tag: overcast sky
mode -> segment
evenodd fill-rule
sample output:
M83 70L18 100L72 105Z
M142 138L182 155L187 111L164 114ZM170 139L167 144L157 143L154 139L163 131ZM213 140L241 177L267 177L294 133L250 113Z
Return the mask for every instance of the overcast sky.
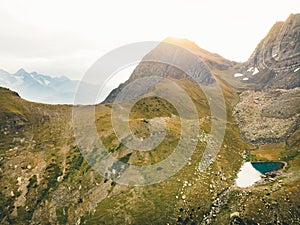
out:
M0 0L0 68L12 73L17 71L21 67L30 72L34 71L53 76L65 75L73 79L80 79L91 65L104 54L119 46L139 41L159 41L169 36L181 38L187 38L207 50L218 53L231 60L246 61L260 40L264 37L275 22L284 20L292 13L299 13L300 7L300 0L232 0L228 1L222 0L122 0L93 1L31 0L9 0L5 1Z

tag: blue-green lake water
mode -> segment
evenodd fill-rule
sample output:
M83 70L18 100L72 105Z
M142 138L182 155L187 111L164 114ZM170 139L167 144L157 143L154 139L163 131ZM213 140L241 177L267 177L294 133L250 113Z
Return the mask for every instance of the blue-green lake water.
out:
M263 174L267 173L268 172L275 171L283 168L284 167L284 163L280 162L251 162L252 166L257 170Z

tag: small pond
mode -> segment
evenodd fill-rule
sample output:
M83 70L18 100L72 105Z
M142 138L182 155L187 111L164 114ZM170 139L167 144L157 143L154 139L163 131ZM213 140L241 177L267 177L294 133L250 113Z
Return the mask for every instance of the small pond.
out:
M269 172L278 170L283 168L285 164L282 162L271 161L269 162L246 162L242 165L240 170L237 175L236 184L239 187L249 187L253 185L258 181L261 180L261 175Z
M273 162L253 162L251 163L253 167L261 173L264 174L269 172L278 170L283 168L284 167L284 163L280 162L276 162L272 161Z

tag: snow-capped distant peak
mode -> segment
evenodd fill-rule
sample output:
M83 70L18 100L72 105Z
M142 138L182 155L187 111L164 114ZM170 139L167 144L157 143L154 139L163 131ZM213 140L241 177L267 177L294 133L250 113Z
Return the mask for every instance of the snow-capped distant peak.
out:
M39 75L34 76L32 73L31 75L38 83L42 85L47 85L45 86L49 85L51 77L50 80L48 77Z
M0 69L0 74L9 74L7 71Z
M20 76L26 74L27 76L28 73L22 68L18 70L15 74L15 75L19 75Z
M74 103L74 98L76 94L78 86L80 81L76 80L72 80L67 77L63 76L59 77L53 77L33 72L28 73L23 69L19 69L16 73L12 74L3 70L0 70L0 86L3 87L8 88L19 93L21 97L26 99L32 101L47 103L72 104ZM97 86L86 84L88 90L97 90ZM95 102L90 102L90 100L85 100L85 104L92 104Z
M46 86L50 84L50 82L47 78L43 77L40 77L35 80L42 85L46 85Z

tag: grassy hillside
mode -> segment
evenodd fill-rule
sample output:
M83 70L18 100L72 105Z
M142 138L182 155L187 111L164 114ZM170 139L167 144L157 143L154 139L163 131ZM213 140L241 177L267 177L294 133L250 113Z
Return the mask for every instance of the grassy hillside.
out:
M226 132L222 146L214 163L203 172L198 171L200 161L207 144L212 120L207 100L202 90L190 81L185 79L174 81L187 92L195 104L199 117L200 131L196 149L186 165L173 176L161 183L142 187L118 185L115 180L101 176L89 165L80 153L81 147L75 144L72 123L72 106L62 105L56 106L32 103L23 100L13 92L0 88L0 183L0 224L168 224L200 224L203 220L217 224L230 224L230 213L239 212L239 219L249 224L262 223L260 224L273 223L275 219L292 225L299 216L299 201L296 197L299 193L299 132L297 131L284 143L273 146L258 146L256 151L254 146L243 141L232 115L233 106L240 100L235 90L221 82L221 86L225 97L227 115ZM97 105L95 111L96 125L99 136L111 155L122 161L135 165L150 165L165 159L177 144L180 136L180 119L177 111L171 104L162 98L146 97L135 104L131 111L129 124L133 132L140 138L149 136L149 120L157 117L164 118L167 126L166 138L158 147L151 151L143 152L129 150L117 139L111 124L111 104ZM249 157L257 159L279 159L288 162L285 173L271 183L245 189L235 188L234 181L243 160ZM158 85L156 89L163 88Z

